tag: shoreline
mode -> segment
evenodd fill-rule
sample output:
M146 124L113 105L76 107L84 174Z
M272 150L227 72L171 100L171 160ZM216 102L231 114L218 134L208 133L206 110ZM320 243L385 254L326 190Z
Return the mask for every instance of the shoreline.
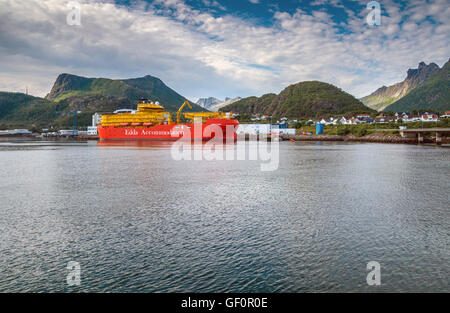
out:
M356 142L379 143L406 144L417 144L417 139L404 138L399 135L372 134L371 134L361 137L357 137L353 135L347 135L343 136L335 135L281 135L280 138L285 141L291 141L289 140L300 141L321 141L344 142ZM435 143L437 142L433 139L425 137L423 143ZM446 139L441 142L443 144L449 144L450 140Z
M390 135L376 133L378 134L371 134L360 137L351 134L343 136L339 135L281 135L279 138L283 141L315 142L350 142L373 143L409 144L419 144L416 138L404 138L399 135L395 135L389 134ZM69 137L48 137L24 136L0 136L0 138L11 139L24 139L28 138L43 139L66 139ZM77 136L69 136L73 139L79 141L100 141L99 135L79 135ZM428 144L436 144L435 138L424 137L423 143ZM450 144L450 138L444 137L440 144ZM247 141L251 139L246 136L238 136L238 140L243 141ZM264 140L270 141L270 135ZM262 140L259 136L257 140Z

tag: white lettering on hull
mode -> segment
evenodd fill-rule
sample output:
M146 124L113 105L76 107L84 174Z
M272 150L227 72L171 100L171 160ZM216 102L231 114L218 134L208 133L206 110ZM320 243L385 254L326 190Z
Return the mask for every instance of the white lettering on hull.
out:
M132 137L137 136L170 136L175 138L183 136L184 132L185 131L174 130L176 131L170 130L158 130L160 131L155 130L135 129L125 129L125 131L124 135Z

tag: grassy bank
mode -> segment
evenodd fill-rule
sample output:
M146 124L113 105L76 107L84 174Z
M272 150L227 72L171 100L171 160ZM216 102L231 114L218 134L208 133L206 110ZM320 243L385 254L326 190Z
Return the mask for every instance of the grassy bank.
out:
M399 133L399 126L405 126L410 129L421 128L429 128L446 127L450 127L450 119L444 119L438 122L431 122L399 123L377 124L342 125L329 125L324 127L324 135L332 136L336 135L340 136L353 135L357 137L362 137L371 134L375 133L380 132L387 135L395 135ZM315 126L304 126L296 130L300 133L305 132L310 132L315 133ZM394 131L385 131L391 129Z

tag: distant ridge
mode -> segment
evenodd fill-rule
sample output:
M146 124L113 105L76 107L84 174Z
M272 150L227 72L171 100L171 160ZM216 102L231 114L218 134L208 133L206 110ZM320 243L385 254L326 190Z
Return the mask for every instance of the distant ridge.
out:
M221 100L213 97L208 97L210 98L200 98L197 102L197 104L204 108L209 110L212 111L217 111L223 107L238 101L242 99L241 97L232 98L226 97L225 100Z
M221 103L222 101L214 97L210 97L206 98L199 98L197 102L195 103L202 107L206 109L208 109L212 106Z

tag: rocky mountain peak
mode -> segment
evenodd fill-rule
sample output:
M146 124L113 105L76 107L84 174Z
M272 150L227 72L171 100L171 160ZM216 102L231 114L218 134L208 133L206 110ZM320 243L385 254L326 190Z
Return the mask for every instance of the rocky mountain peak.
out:
M440 70L439 66L435 63L431 63L428 65L424 62L420 62L418 68L416 69L409 69L407 73L407 79L418 79L419 81L423 81L431 75L435 73Z
M62 92L75 89L81 89L84 85L89 83L92 79L71 74L63 73L58 76L50 92L46 97L48 99L52 99Z
M430 83L430 80L438 77L445 76L449 72L444 70L448 67L448 62L442 69L435 63L431 63L427 65L424 61L421 61L416 69L408 69L406 79L403 81L388 87L383 86L368 96L361 99L363 103L372 108L381 111L389 107L394 103L401 102L400 100L405 97L413 91L427 83ZM414 99L415 102L417 97L411 95L410 99ZM437 97L433 100L432 96L429 101L436 101ZM410 101L414 101L412 100L405 100L405 102ZM448 90L448 87L443 89Z
M222 101L216 98L212 97L207 97L209 98L201 98L195 103L197 104L204 108L208 109L209 108L212 106L222 102Z
M202 107L212 111L217 111L221 108L225 106L240 100L242 99L239 97L234 98L226 97L224 101L221 100L213 97L209 97L207 98L201 98L195 103Z

